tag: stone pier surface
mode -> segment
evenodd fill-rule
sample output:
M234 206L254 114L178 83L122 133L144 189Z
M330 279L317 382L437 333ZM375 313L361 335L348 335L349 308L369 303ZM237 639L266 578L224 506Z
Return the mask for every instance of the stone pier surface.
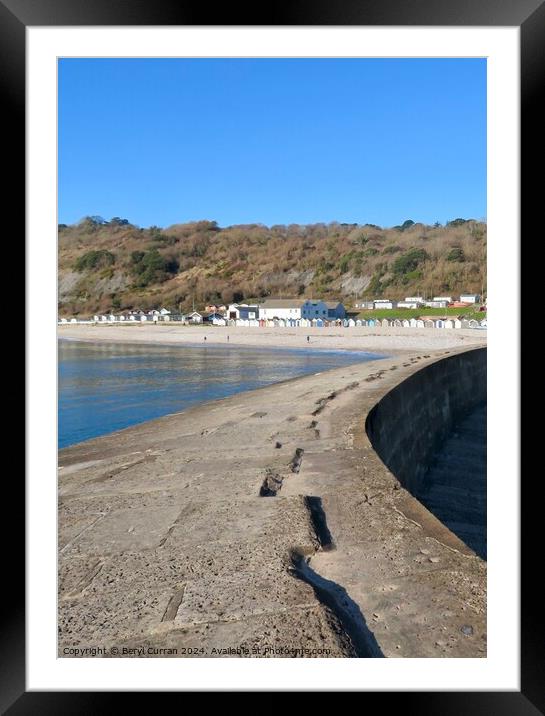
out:
M396 657L486 657L486 563L403 487L415 491L405 473L389 463L423 453L413 449L421 434L432 435L435 420L449 420L447 405L441 412L420 410L417 419L410 418L416 403L441 402L441 373L452 406L458 364L465 403L472 398L467 366L485 362L485 348L420 351L307 376L212 402L59 451L59 656L78 654L75 650L101 646L107 656L209 657L213 656ZM372 435L384 446L389 430L386 410L379 425L377 407L393 390L397 391L393 455L382 454ZM373 430L366 433L369 415L374 416Z

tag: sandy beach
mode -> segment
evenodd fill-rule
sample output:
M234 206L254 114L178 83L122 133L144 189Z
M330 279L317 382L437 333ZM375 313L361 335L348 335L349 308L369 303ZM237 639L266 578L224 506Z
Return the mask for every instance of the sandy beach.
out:
M109 325L62 325L58 327L58 337L72 340L146 343L158 343L167 345L186 344L203 344L205 339L207 344L230 344L243 346L277 348L302 348L340 350L376 351L396 355L407 351L452 349L486 345L487 332L483 330L467 329L425 329L382 327L326 328L254 328L209 326L187 326L167 324Z

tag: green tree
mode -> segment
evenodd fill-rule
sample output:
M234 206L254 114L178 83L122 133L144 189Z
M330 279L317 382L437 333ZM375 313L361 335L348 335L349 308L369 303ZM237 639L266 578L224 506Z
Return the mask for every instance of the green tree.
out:
M112 252L105 250L93 250L84 254L77 259L74 265L74 269L79 272L112 266L115 262L115 256Z
M416 270L420 264L426 261L429 257L425 249L415 248L406 252L394 260L392 267L393 272L398 276L402 276Z
M135 279L135 285L138 287L144 287L154 283L161 283L166 280L178 270L178 262L174 257L164 258L156 248L145 252L141 251L132 251L129 267Z

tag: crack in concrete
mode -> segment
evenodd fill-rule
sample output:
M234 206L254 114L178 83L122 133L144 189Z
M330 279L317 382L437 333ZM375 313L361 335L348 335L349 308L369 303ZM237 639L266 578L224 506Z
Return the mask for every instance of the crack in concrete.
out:
M77 599L83 596L86 589L90 586L94 579L99 573L104 565L103 560L97 560L86 574L77 585L76 588L62 597L62 601Z
M357 658L380 658L384 656L373 633L368 627L359 607L350 597L344 588L332 581L324 578L312 569L309 564L310 560L294 549L290 554L291 572L294 576L310 585L313 589L318 601L330 610L337 619L344 633L350 641Z
M182 602L185 590L185 584L183 584L178 586L177 590L171 597L169 601L166 609L160 622L174 621L176 617L177 613Z
M109 479L138 465L147 462L154 462L157 458L157 454L150 454L130 463L123 464L118 467L108 471L105 473L91 480L89 480L87 484L91 484L104 482Z
M291 461L289 465L291 472L297 474L300 472L301 466L303 460L304 448L296 448L295 452Z
M278 473L273 471L272 468L267 468L265 477L262 484L259 492L259 496L264 497L274 497L281 488L282 487L283 477Z
M316 416L322 412L330 402L340 395L359 386L359 381L353 381L339 390L333 391L325 397L321 398L316 401L317 408L312 412L312 416Z
M271 467L267 467L265 477L260 487L259 496L264 497L274 497L281 490L284 479L289 475L283 475ZM289 469L292 474L298 474L301 468L303 458L304 450L303 448L296 448L293 456L288 466Z
M328 525L321 498L316 496L304 496L304 503L309 515L309 517L314 533L322 551L332 551L335 547Z
M84 528L67 543L63 548L59 550L59 555L63 553L70 546L84 533L89 529L93 527L99 521L105 517L109 512L101 512L95 520Z

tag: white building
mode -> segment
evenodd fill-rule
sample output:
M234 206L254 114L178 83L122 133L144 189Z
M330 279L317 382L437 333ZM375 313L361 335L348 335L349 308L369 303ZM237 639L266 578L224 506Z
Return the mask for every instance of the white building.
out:
M448 303L446 304L451 303L453 302L453 298L449 296L440 296L438 297L433 297L433 301L445 301Z
M239 303L233 303L229 304L225 312L226 319L231 320L239 320L239 309L238 311Z
M415 309L419 307L419 303L417 302L413 302L406 300L402 302L398 302L397 307L398 308L400 308Z
M375 310L380 309L392 309L398 306L396 301L392 301L388 299L379 299L373 301L374 307Z
M307 319L319 318L328 320L343 319L346 317L346 311L344 305L339 302L333 302L318 300L313 300L309 299L304 302L301 307L301 317Z
M480 295L476 294L463 294L461 295L460 296L460 302L468 303L472 304L479 303L481 298Z
M449 301L445 299L435 299L431 301L425 301L424 305L427 307L436 308L447 308L448 306Z
M424 299L421 295L416 297L405 297L405 302L410 303L424 304Z
M259 319L270 320L275 318L280 319L301 319L301 310L303 302L296 299L270 299L259 305Z

